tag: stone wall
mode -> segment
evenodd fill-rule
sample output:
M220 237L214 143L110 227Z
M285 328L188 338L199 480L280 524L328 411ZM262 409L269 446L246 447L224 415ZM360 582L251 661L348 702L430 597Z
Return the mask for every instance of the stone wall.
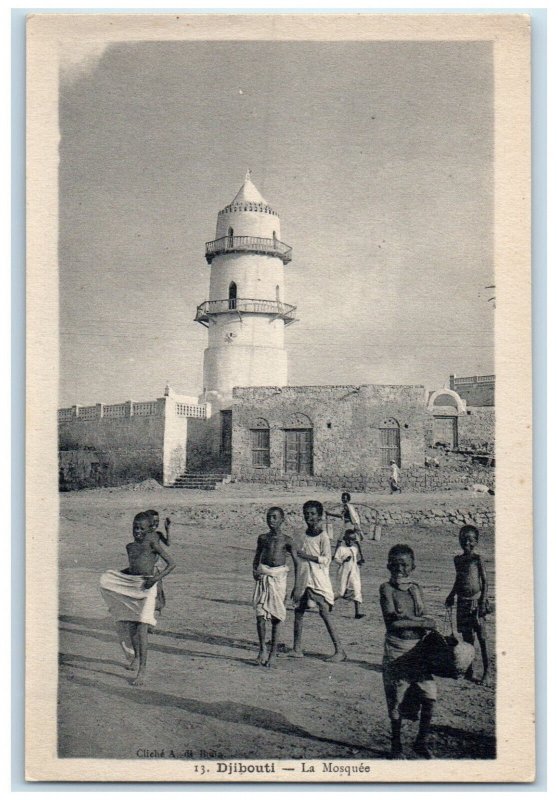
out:
M187 453L193 454L194 467L198 454L195 446L201 451L206 445L208 423L212 412L209 405L196 403L194 398L173 394L156 400L143 402L128 401L112 405L76 406L58 410L59 448L59 481L61 488L77 489L92 486L110 486L152 478L169 485L190 466Z
M466 416L460 417L458 421L458 433L459 449L465 449L477 450L485 452L494 452L495 432L495 407L468 407Z
M463 400L465 400L468 406L481 407L495 406L495 376L481 376L457 377L452 375L450 378L450 388L458 393Z
M379 524L383 526L417 525L441 526L449 523L458 526L465 524L473 524L484 527L495 523L494 499L488 496L474 496L464 493L463 500L449 506L445 504L427 503L419 508L408 508L388 504L377 507ZM233 503L221 505L194 505L180 509L190 524L220 528L237 527L251 535L253 531L265 530L265 518L270 502L237 505ZM284 532L291 535L301 532L304 528L301 508L302 502L295 503L281 503L285 516Z
M152 477L159 481L163 481L163 444L165 419L161 416L135 416L118 418L82 419L69 420L59 423L59 451L94 451L101 465L105 478L105 485L116 485L132 481L142 480Z
M425 392L422 386L395 386L368 385L364 386L321 386L236 388L233 393L232 472L235 479L271 482L287 477L303 484L313 478L342 484L370 482L374 485L385 485L387 470L382 467L380 428L393 425L387 420L396 420L400 434L401 463L405 470L414 465L420 467L424 466L426 425L429 416L425 409ZM285 429L311 428L313 443L313 476L286 475L284 453ZM253 464L251 430L268 425L270 434L270 466L257 468Z

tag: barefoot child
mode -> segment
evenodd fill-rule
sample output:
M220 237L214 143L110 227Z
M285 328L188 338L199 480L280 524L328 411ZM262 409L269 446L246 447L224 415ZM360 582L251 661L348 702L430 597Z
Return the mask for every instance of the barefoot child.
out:
M253 595L253 604L256 611L257 628L259 643L259 652L257 664L271 668L275 666L277 652L279 628L281 623L286 617L285 600L286 596L288 567L286 563L287 553L291 555L294 565L296 585L297 563L293 542L291 538L283 533L281 529L284 521L284 511L278 507L273 507L268 510L266 517L269 530L258 537L256 552L253 563L253 576L256 583ZM272 625L271 648L268 657L265 643L266 637L266 623L269 619Z
M137 674L132 683L137 686L143 684L147 658L148 638L148 627L157 625L155 618L156 584L176 567L171 556L164 552L157 538L152 534L149 517L143 512L135 516L133 524L133 541L126 546L130 566L122 571L110 570L101 576L101 592L115 621L127 623L135 657L127 668L131 670L137 669ZM155 563L160 556L166 563L165 569L159 573L155 573Z
M334 653L327 661L340 662L346 660L346 654L342 646L331 617L334 601L333 591L329 575L329 567L331 560L331 549L328 535L323 529L323 505L318 501L312 500L304 503L303 512L307 528L303 538L302 547L295 552L299 562L297 580L293 594L293 599L296 603L294 629L294 646L292 654L295 657L303 657L302 638L304 614L310 601L314 602L330 636L334 647Z
M427 759L432 758L428 739L437 691L436 684L426 665L418 658L414 659L411 652L425 633L436 628L435 621L425 615L422 591L419 585L408 579L415 567L414 551L407 545L399 544L389 550L387 567L390 574L390 580L380 586L380 602L386 629L383 665L383 678L387 704L391 725L391 758L403 758L401 738L401 718L407 715L405 705L409 707L411 698L415 701L415 709L409 711L408 718L416 719L420 707L419 731L413 749L420 756Z
M462 555L455 556L454 561L456 576L454 584L446 600L446 607L451 608L457 595L457 629L462 635L465 642L474 645L476 635L480 647L483 665L483 673L480 683L484 682L489 672L489 660L484 628L484 619L488 612L488 606L487 597L488 585L484 564L481 555L474 552L479 539L479 531L474 525L466 525L460 529L459 541L463 551ZM473 680L473 665L465 673L466 679Z
M361 563L364 563L364 560L360 543L363 539L363 534L361 528L361 523L359 515L356 509L351 502L351 495L347 492L343 492L341 496L342 507L342 513L339 514L332 512L325 511L326 516L340 518L343 522L345 530L352 529L356 534L356 545L358 549ZM339 547L343 540L343 536L337 540L336 549Z
M159 525L159 513L155 510L149 510L145 512L150 519L151 531L157 538L159 542L163 543L166 547L170 547L170 534L171 520L167 517L165 520L165 534L157 530ZM160 579L157 584L157 593L156 606L155 610L157 614L161 614L166 605L166 599L162 582ZM158 560L157 567L162 563Z
M359 567L363 560L359 556L358 539L354 530L346 529L343 540L336 549L334 560L339 566L338 573L339 592L336 597L354 601L355 619L361 619L366 615L361 611L362 599L360 571Z

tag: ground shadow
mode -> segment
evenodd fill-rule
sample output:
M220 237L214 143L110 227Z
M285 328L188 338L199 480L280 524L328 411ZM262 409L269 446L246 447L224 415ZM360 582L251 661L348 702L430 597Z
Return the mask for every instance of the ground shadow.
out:
M253 607L252 603L248 601L235 600L225 599L221 599L198 596L193 595L192 598L198 599L205 600L212 603L216 603L230 605L240 606Z
M169 707L191 713L213 718L223 722L246 725L280 734L297 737L313 742L326 744L365 754L369 753L381 758L387 758L386 752L357 744L312 734L303 728L292 723L282 714L246 704L229 701L210 703L149 690L145 688L119 687L109 686L81 677L74 676L73 683L89 688L93 688L115 695L143 706ZM231 757L241 758L243 753L239 753Z
M59 653L58 659L60 666L70 665L70 661L74 662L72 665L75 665L75 662L81 662L95 663L112 666L120 667L120 668L124 667L126 662L123 659L119 661L112 659L106 659L95 657L84 656L79 654Z
M257 648L257 642L243 639L237 639L220 635L191 632L184 633L170 630L154 629L150 636L164 637L210 645L229 647L252 652ZM70 624L80 625L89 630L68 629L72 634L87 635L105 642L114 642L114 636L110 633L114 628L110 620L94 618L73 617L66 615L60 615L60 621ZM197 656L203 657L204 654L197 652L190 652L170 646L157 643L151 637L150 642L150 649L171 654ZM382 672L381 665L348 657L345 663L360 667L369 671ZM326 662L330 655L313 651L305 651L305 657ZM244 663L248 663L244 660L233 657L219 656L225 660L234 660ZM285 651L284 656L288 657L289 653ZM102 635L106 630L107 634Z
M492 759L496 758L496 737L488 734L484 734L477 731L465 730L448 725L432 725L432 733L440 743L449 739L453 739L457 741L459 752L459 757L465 759L469 758L477 760L480 759ZM448 758L453 758L453 755L449 755ZM448 751L452 749L448 745Z

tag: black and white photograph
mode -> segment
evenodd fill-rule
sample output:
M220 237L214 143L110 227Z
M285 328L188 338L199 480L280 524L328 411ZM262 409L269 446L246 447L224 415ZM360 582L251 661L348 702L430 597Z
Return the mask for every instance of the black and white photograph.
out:
M519 400L516 433L502 410L513 363L499 358L498 314L514 315L506 276L502 277L498 162L499 86L492 23L486 36L464 35L394 35L375 27L374 15L342 16L339 37L322 17L204 15L186 18L168 14L143 18L116 17L113 31L102 15L61 16L50 46L48 21L35 14L28 22L31 60L51 47L57 63L55 96L30 100L31 114L47 106L57 125L49 149L56 219L42 250L34 213L30 213L31 263L52 262L52 301L41 306L53 325L52 345L41 344L52 446L40 468L55 515L46 555L31 551L32 565L52 557L52 681L53 770L63 779L73 763L99 766L99 780L157 780L165 767L168 780L341 781L487 779L510 748L498 716L503 707L532 705L531 557L518 549L514 582L499 550L515 499L529 502L530 444ZM516 316L518 392L528 393L529 328ZM530 780L531 737L520 724L517 735L519 780ZM523 654L524 686L515 693L508 654L515 644ZM501 31L528 44L528 22L508 15ZM528 637L512 641L503 615L514 612ZM517 486L503 479L528 452ZM528 250L515 289L528 291ZM500 516L499 494L512 498ZM38 145L28 163L33 181Z

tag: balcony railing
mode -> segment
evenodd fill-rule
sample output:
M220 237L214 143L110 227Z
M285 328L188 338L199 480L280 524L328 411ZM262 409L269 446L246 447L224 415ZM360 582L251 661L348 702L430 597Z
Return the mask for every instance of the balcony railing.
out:
M206 243L206 260L210 264L215 256L226 253L241 252L247 252L270 255L280 258L285 265L292 260L292 248L284 243L276 239L251 236L226 236Z
M291 305L271 300L244 298L230 298L232 299L206 301L197 307L195 320L208 327L210 321L213 316L226 313L242 315L244 313L266 314L278 319L283 319L286 326L296 321L294 314L296 307Z

